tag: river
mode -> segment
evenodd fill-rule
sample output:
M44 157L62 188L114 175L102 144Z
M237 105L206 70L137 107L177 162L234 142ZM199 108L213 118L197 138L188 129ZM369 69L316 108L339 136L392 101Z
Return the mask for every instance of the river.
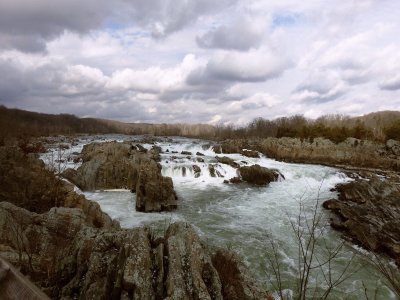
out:
M312 290L315 285L327 288L322 269L327 275L330 269L334 279L338 277L348 264L350 273L354 273L331 294L330 299L365 299L365 286L370 299L393 299L397 299L386 286L382 278L364 257L356 253L362 250L343 241L338 233L332 230L328 225L330 213L321 207L322 201L338 197L331 189L337 184L352 180L339 170L325 166L304 164L293 164L276 161L263 156L259 158L250 158L237 154L219 154L233 159L242 166L257 164L265 167L278 169L285 178L262 187L253 186L245 183L237 184L228 184L223 181L236 176L236 170L228 165L218 164L215 158L216 154L208 141L173 137L154 143L162 148L161 161L163 175L172 177L179 200L177 210L173 212L155 213L143 213L135 211L135 195L125 190L100 191L84 193L87 198L99 203L103 211L119 221L122 227L129 228L140 226L150 226L156 233L161 234L171 222L183 221L191 224L208 245L229 248L241 255L252 272L270 291L274 291L273 285L277 282L268 260L272 254L271 241L277 248L277 258L281 265L281 280L288 295L294 292L297 280L299 239L294 235L297 228L306 233L314 216L321 219L314 232L321 235L316 246L316 257L321 263L326 257L327 250L343 245L331 264L317 269L310 274L310 286ZM70 148L67 153L80 152L84 144L94 141L121 140L133 139L137 137L119 136L82 137L78 144ZM211 177L208 166L212 164L222 177ZM195 176L192 165L197 165L201 170L200 176ZM69 162L67 166L76 168L80 165ZM142 144L146 148L151 148L152 144ZM181 154L182 150L193 154ZM304 244L306 235L301 238ZM205 156L196 155L199 152Z

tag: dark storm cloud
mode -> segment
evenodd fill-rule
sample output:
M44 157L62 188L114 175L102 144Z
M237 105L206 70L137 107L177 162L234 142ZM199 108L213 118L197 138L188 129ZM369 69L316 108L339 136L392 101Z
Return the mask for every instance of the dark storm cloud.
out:
M0 48L7 49L16 49L27 52L46 51L46 42L62 34L65 30L80 33L86 33L91 30L100 28L108 23L113 24L123 24L128 27L131 23L149 29L155 37L165 36L181 29L188 24L194 22L202 15L215 12L222 8L230 5L235 0L224 0L216 2L209 0L137 0L133 1L121 0L114 1L102 0L71 0L67 1L55 0L1 0L0 5Z
M101 25L104 19L108 15L111 2L104 0L87 0L83 1L75 0L64 1L50 0L1 0L0 5L0 48L14 48L23 51L31 52L44 51L46 47L46 41L56 37L67 30L75 32L84 33Z

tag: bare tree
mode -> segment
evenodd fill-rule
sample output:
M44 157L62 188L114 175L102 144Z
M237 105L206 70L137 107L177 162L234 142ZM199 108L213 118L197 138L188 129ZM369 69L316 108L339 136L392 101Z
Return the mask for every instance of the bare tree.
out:
M296 250L297 252L295 272L296 276L296 289L294 293L294 298L302 300L309 299L327 299L330 294L340 285L352 276L358 269L350 270L355 253L340 270L333 270L333 266L344 246L344 241L334 246L330 246L325 236L329 223L323 218L323 214L319 212L320 199L319 193L310 216L307 212L304 204L301 199L299 203L299 212L295 219L289 217L290 225L295 242L297 246ZM281 300L291 298L285 290L285 284L283 278L283 264L279 250L279 246L274 239L270 238L270 248L266 256L269 267L274 279L271 283Z

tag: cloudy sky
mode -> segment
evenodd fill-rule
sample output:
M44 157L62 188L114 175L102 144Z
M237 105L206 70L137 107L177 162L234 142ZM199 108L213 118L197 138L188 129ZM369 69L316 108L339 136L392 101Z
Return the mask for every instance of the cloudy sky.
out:
M244 124L256 117L273 118L298 114L314 118L324 114L337 114L357 115L380 110L400 110L400 1L392 0L178 0L0 0L0 105L50 113L65 113L135 122L154 122L227 123Z

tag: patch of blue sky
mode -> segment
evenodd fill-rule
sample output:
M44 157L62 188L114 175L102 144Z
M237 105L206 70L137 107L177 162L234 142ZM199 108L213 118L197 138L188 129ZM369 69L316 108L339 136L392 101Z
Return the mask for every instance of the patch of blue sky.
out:
M272 24L272 28L284 27L288 27L298 25L305 22L304 16L300 14L292 13L281 13L273 16Z

